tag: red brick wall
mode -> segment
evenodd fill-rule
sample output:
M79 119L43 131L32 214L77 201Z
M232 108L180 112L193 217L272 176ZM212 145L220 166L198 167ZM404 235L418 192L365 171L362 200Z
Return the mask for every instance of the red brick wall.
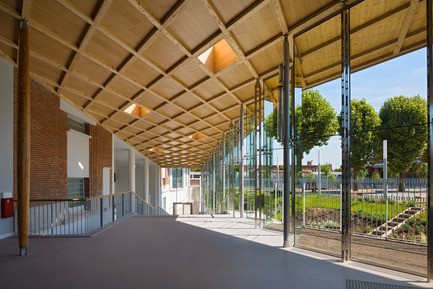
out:
M31 80L30 88L31 100L31 190L31 199L54 198L62 199L67 197L67 115L64 111L60 110L60 100L58 96L50 91L34 80ZM101 127L89 125L89 133L91 137L89 144L89 150L90 154L89 159L89 195L92 196L102 195L103 167L108 167L112 168L112 134ZM14 76L14 196L17 197L17 173L16 169L17 161L17 152L16 148L17 138L17 72L15 69Z
M49 91L40 84L31 79L30 88L31 102L30 106L31 120L31 181L30 190L32 199L41 198L66 198L67 188L67 114L59 109L60 103L59 97L55 94ZM17 158L16 144L17 142L17 72L15 69L14 76L14 195L16 198L17 192L17 174L16 170Z
M103 185L103 167L110 167L112 170L112 137L111 133L107 131L99 125L95 126L89 125L89 133L92 138L90 140L90 157L89 178L90 176L89 185L89 192L90 196L95 196L102 195ZM110 192L112 191L111 184L111 175L110 178Z

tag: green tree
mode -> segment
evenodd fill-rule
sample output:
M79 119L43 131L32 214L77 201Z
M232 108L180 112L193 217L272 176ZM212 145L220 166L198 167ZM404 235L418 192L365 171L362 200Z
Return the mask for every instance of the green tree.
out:
M427 139L427 105L425 100L418 95L413 97L397 96L387 99L380 109L379 116L381 120L380 128L378 135L380 140L387 140L388 146L388 167L391 173L399 174L400 181L399 190L404 192L404 185L401 181L403 174L411 168L413 161L423 153Z
M309 172L309 175L308 173L307 177L309 180L314 180L316 176L311 172Z
M378 171L376 170L374 170L371 176L371 179L380 179L380 175Z
M427 178L428 176L428 164L426 163L422 163L419 167L417 172L420 178Z
M302 105L296 106L295 115L298 134L301 140L301 148L302 152L309 153L313 147L327 145L329 140L335 133L337 131L338 125L336 113L329 102L320 94L318 90L307 90L302 92Z
M353 99L351 102L351 164L353 175L353 179L357 179L360 172L365 170L365 166L373 160L375 151L377 144L376 130L380 124L380 118L372 105L370 104L364 99L359 100ZM341 121L341 116L339 116L338 121L340 125L339 130L339 134L342 135ZM357 187L355 182L354 190L357 191Z
M277 108L274 108L273 112L269 114L266 118L263 123L263 126L266 137L270 138L274 138L277 139L277 116L278 118Z
M333 175L331 167L329 164L324 164L326 165L321 166L321 171L322 177L323 175L326 179L326 188L328 191L328 179L331 175L331 174Z

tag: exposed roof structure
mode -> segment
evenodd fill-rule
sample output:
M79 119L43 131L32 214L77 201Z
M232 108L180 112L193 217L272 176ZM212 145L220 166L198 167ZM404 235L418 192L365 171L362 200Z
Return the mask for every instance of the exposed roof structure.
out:
M296 35L319 21L337 13L342 7L341 0L257 0L157 0L0 0L0 53L15 64L17 60L18 34L21 19L28 19L32 76L61 97L94 119L113 134L133 146L154 162L163 167L184 167L201 165L228 128L230 121L239 118L240 104L250 102L253 97L255 80L275 74L283 60L283 34ZM351 9L352 59L352 72L425 46L426 42L425 0L366 0ZM296 75L298 85L307 88L339 77L341 68L340 23L337 16L300 36L296 40L302 65Z

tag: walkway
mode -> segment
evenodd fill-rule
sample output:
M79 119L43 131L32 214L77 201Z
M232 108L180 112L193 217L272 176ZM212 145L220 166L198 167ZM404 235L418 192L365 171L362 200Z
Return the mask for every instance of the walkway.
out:
M216 216L213 220L210 216L168 217L152 217L134 216L109 229L102 232L91 238L34 238L30 239L29 256L17 257L17 238L0 239L0 278L2 288L178 288L216 288L220 289L237 288L243 289L312 288L346 288L346 279L417 286L433 288L420 278L371 267L351 262L343 264L334 258L297 249L281 250L282 236L279 232L254 229L252 221L248 220L233 219L228 216Z

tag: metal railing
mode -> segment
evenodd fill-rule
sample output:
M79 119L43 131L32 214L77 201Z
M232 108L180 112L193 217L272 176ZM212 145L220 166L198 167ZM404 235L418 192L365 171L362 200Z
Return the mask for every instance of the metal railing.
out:
M132 213L143 215L169 215L164 209L159 206L153 207L132 191L124 192L103 196L81 199L36 199L30 200L30 210L29 235L33 236L68 235L87 235L104 226ZM16 235L18 231L17 224L17 213L14 214L14 232Z

